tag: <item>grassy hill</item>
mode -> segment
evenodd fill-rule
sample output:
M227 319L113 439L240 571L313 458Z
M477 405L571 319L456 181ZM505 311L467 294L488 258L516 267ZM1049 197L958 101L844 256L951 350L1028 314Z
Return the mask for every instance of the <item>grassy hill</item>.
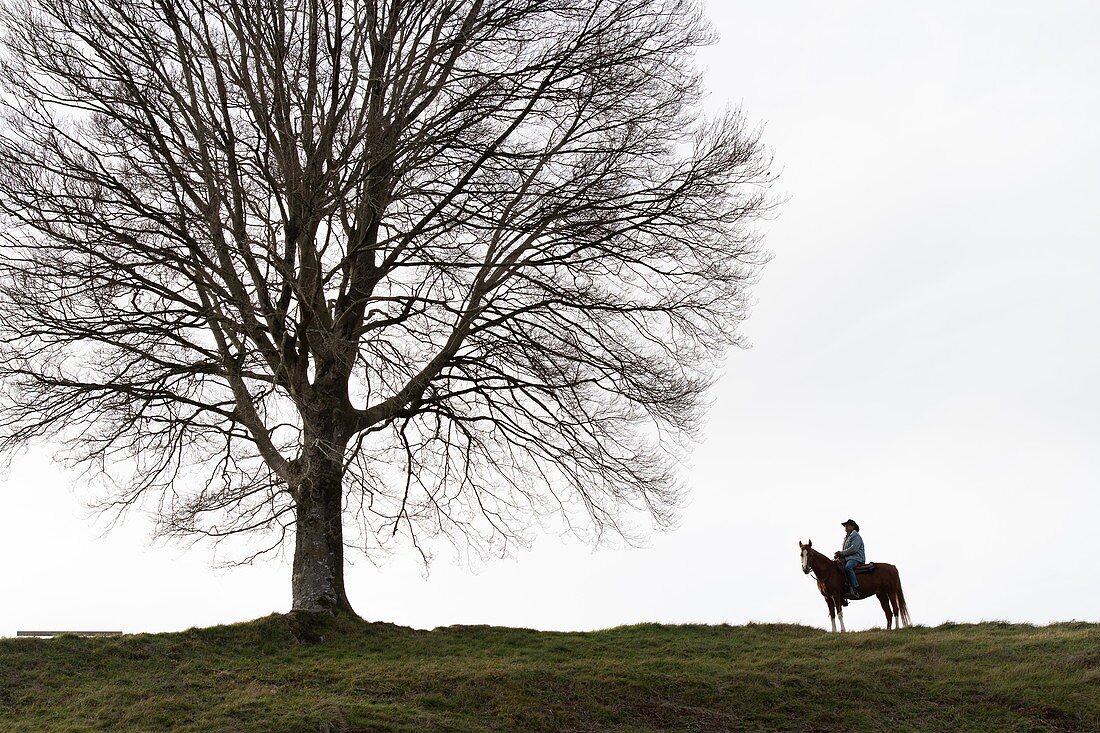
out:
M363 733L379 731L1021 731L1100 731L1100 625L1073 623L1039 627L1003 624L957 625L834 635L801 626L632 626L591 633L553 633L490 627L450 627L427 632L382 624L274 615L254 622L177 633L102 639L0 640L0 731L36 733L192 731L235 733Z

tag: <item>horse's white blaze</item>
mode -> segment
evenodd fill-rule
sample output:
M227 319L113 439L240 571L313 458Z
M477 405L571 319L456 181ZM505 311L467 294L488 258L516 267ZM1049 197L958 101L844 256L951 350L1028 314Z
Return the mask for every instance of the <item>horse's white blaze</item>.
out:
M809 549L804 547L801 552L802 568L805 574L809 572Z

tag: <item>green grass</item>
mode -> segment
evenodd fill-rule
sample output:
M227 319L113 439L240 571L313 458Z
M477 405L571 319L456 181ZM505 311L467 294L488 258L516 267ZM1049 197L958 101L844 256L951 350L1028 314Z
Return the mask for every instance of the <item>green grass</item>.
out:
M1100 625L1070 623L1039 627L996 623L837 634L791 625L705 626L639 625L589 633L555 633L492 627L455 627L426 631L356 621L273 616L248 623L166 634L104 638L0 639L0 731L7 733L117 732L334 733L465 731L1100 731Z

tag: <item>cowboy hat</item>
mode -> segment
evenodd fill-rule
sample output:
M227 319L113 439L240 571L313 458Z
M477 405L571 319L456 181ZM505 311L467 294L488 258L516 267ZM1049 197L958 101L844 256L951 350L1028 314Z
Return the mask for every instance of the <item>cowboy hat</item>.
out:
M853 520L849 518L844 523L843 521L842 526L852 525L857 532L860 531L859 525Z

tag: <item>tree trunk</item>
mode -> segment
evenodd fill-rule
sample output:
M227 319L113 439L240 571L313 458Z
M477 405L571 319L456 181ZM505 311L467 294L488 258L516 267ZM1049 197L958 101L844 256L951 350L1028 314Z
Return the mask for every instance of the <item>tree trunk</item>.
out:
M292 609L308 611L355 614L346 595L344 583L344 562L342 530L342 505L343 449L329 443L327 449L317 448L308 450L305 457L306 477L297 492L296 511L295 544L292 579Z

